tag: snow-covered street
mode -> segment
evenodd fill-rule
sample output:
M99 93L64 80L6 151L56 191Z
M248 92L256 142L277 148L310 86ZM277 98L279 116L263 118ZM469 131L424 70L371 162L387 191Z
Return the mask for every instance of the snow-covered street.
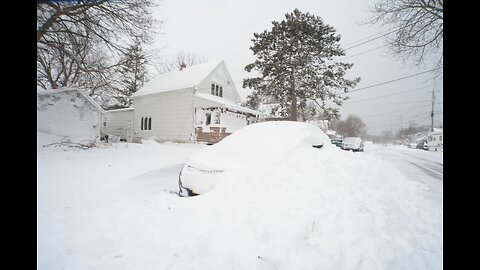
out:
M443 152L434 152L408 148L405 146L391 145L386 147L380 146L374 146L370 148L368 153L376 155L396 166L411 180L420 182L426 184L430 190L425 191L425 196L431 197L438 205L442 205L443 201Z
M179 170L189 155L207 146L199 144L183 144L146 142L142 144L118 143L96 149L76 150L40 146L50 141L47 135L38 132L37 143L38 241L38 269L442 269L443 249L443 153L409 149L404 146L391 146L367 145L364 153L343 151L335 147L312 151L304 164L289 164L299 153L290 153L290 159L244 173L241 180L237 175L221 182L212 191L196 197L184 198L177 196Z

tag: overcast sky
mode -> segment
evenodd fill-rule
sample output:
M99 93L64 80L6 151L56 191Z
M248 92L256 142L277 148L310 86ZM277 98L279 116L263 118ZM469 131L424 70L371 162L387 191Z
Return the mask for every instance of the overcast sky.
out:
M245 97L249 92L241 87L242 78L250 76L243 68L254 60L253 53L249 48L252 44L253 34L272 29L271 21L283 21L285 14L297 8L303 12L308 12L322 18L324 22L334 27L341 36L341 44L346 51L345 62L354 63L354 67L347 72L346 78L361 77L361 81L355 89L359 89L405 77L429 70L431 67L416 67L410 64L404 65L402 61L387 54L384 40L380 39L347 49L375 37L374 35L386 30L377 26L360 24L369 17L368 8L374 0L218 0L162 0L155 13L157 18L165 21L155 44L155 48L161 48L164 55L172 55L181 51L188 51L202 56L207 60L224 60L241 95ZM406 127L413 121L418 125L430 125L430 115L432 107L432 90L436 89L435 118L435 128L443 124L443 81L432 81L433 73L426 73L379 86L356 91L347 95L351 98L339 109L344 120L349 114L357 115L366 123L369 133L376 135L387 129L398 130L401 126Z

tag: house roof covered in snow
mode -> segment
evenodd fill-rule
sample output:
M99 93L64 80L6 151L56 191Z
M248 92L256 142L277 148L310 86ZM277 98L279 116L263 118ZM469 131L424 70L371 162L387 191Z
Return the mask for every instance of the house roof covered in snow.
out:
M215 68L224 61L212 61L204 63L187 67L182 70L171 71L166 73L160 74L155 77L148 82L138 91L132 95L132 97L152 94L174 90L190 88L195 86L202 82Z
M428 134L430 135L434 135L443 134L443 128L433 128L433 131Z
M49 89L45 90L37 88L37 95L51 95L64 92L74 91L81 94L84 98L88 100L99 112L104 113L106 112L102 107L83 91L77 88L67 88L53 89Z
M231 110L240 112L249 113L255 115L266 115L262 113L261 112L244 107L241 106L221 97L215 96L213 95L196 92L194 97L206 100L215 104L215 106L219 106L224 107Z

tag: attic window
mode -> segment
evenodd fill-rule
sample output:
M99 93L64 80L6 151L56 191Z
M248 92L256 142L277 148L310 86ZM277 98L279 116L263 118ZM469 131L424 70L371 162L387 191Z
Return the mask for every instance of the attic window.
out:
M219 85L212 83L211 86L211 94L217 96L222 97L223 95L223 87Z

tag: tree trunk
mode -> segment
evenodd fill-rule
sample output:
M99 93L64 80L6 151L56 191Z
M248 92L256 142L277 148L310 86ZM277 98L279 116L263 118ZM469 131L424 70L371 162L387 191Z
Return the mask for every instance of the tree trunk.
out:
M290 113L289 117L291 121L297 121L297 101L295 87L295 79L293 75L292 84L292 86L290 90L290 95L291 95L290 99L291 99Z

